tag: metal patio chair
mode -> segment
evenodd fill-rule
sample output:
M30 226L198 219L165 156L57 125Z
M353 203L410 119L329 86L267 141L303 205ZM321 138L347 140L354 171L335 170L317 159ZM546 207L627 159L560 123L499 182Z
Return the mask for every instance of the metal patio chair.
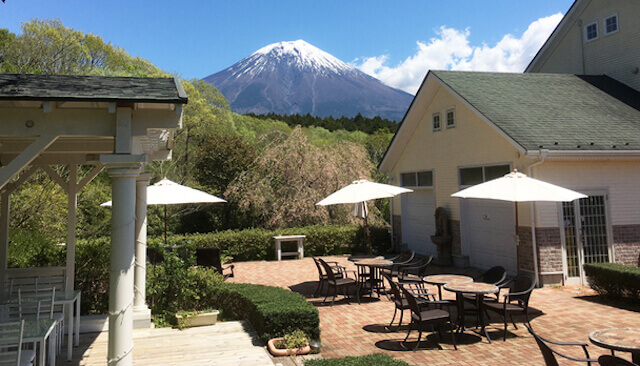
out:
M319 278L318 282L318 286L312 295L315 297L319 294L323 287L325 283L326 284L328 280L328 276L318 258L311 256L317 268ZM336 279L340 279L344 277L343 273L346 270L345 267L341 266L335 261L325 261L332 269L332 271Z
M350 271L344 270L342 278L337 278L334 273L331 266L321 259L317 258L324 269L327 276L327 283L329 288L333 287L333 295L331 303L331 307L333 305L339 289L346 289L351 286L355 286L356 297L360 305L359 284L356 272L354 271ZM347 277L347 272L353 272L356 279ZM323 303L327 301L328 293L323 300ZM348 296L348 290L344 293Z
M529 332L534 337L543 356L546 366L559 366L558 362L555 356L557 355L570 360L578 362L585 362L589 365L599 361L595 359L591 359L588 352L586 343L574 342L564 342L552 341L544 338L535 333L529 325L525 324L525 326ZM581 346L586 356L584 359L570 356L563 354L551 348L550 345L569 346Z
M411 290L404 286L401 286L402 293L408 304L411 311L411 324L406 336L402 343L405 344L410 335L411 331L415 329L419 331L417 342L413 350L416 351L419 347L423 331L423 327L429 325L435 331L435 325L439 330L440 325L445 324L450 327L450 332L453 345L457 351L454 332L456 328L450 312L439 308L431 308L432 305L450 305L449 301L433 301L429 299L429 296L421 297L421 301L413 294Z
M507 317L508 315L515 329L517 329L513 316L514 313L519 313L525 316L526 323L530 325L530 322L528 316L528 306L530 297L532 292L535 287L535 281L530 275L526 275L519 275L509 282L509 292L502 295L503 299L502 301L485 301L484 303L485 309L490 310L502 315L504 323L504 335L503 340L506 341L507 327Z

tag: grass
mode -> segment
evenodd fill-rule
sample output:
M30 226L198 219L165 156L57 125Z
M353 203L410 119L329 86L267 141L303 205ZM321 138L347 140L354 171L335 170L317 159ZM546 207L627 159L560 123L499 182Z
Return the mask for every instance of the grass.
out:
M367 366L371 365L382 366L410 366L405 362L397 360L390 356L385 354L371 354L363 356L327 359L311 360L305 362L305 366Z

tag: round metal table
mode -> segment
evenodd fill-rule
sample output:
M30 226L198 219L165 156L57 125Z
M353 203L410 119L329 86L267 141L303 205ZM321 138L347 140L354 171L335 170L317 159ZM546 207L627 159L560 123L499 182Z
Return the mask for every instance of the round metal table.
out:
M456 296L458 308L460 331L464 330L464 322L465 318L464 309L464 301L463 294L471 294L476 296L476 302L478 307L477 311L481 328L480 334L485 336L490 344L491 340L486 330L484 318L484 303L483 299L486 294L498 293L500 290L496 285L479 282L472 282L470 283L449 283L444 285L444 289L456 293Z
M385 288L380 272L381 268L390 266L394 263L389 260L373 258L371 259L363 259L354 262L358 269L358 277L362 290L369 290L370 295L373 296L374 290L378 293L378 298L380 295L380 290ZM366 267L369 269L367 273ZM360 292L362 295L363 291Z
M640 364L640 329L636 328L610 328L608 329L602 329L594 331L589 334L589 338L592 343L601 347L614 350L628 352L632 354L633 363Z
M442 286L448 283L469 283L474 281L472 277L462 275L446 274L435 275L425 276L423 279L424 282L429 284L436 285L438 288L439 300L442 300L442 295L441 290Z

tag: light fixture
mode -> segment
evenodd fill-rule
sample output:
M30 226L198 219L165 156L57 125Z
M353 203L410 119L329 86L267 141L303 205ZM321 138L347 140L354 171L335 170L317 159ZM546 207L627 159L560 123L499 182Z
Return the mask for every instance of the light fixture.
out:
M32 120L28 120L25 122L25 126L28 128L32 128L34 125L34 121Z

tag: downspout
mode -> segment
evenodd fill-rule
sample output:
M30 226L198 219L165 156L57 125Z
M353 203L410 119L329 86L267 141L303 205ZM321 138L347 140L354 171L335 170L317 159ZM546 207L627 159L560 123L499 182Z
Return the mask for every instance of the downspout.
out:
M539 285L539 268L538 263L537 248L535 214L535 203L531 201L530 206L531 225L532 245L533 258L534 270L534 274L537 288ZM528 176L533 178L533 168L543 163L547 156L549 151L545 149L540 150L540 160L528 166Z
M391 197L390 196L389 200L390 220L389 218L390 226L390 230L392 249L393 247L394 253L396 250L396 244L394 240L394 233L393 204L393 198Z

